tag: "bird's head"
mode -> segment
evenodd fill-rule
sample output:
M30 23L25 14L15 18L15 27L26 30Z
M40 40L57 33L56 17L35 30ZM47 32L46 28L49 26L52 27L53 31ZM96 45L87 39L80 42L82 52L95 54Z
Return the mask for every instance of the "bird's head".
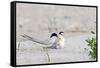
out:
M64 32L59 32L59 35L58 36L59 40L64 40Z
M64 35L64 32L59 32L60 35Z

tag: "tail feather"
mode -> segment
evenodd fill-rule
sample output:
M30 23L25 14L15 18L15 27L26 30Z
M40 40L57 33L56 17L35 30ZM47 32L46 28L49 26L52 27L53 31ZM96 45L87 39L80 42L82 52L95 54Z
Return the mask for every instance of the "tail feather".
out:
M42 41L29 36L25 34L24 35L20 35L23 37L31 41L41 44L46 45L51 45L45 41L45 42Z

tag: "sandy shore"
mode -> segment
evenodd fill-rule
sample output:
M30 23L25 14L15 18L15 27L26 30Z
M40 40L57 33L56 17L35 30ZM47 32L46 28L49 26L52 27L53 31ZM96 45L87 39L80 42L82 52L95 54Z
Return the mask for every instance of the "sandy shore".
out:
M17 65L23 65L32 64L36 64L51 63L57 63L66 62L70 62L85 61L91 61L94 59L90 59L89 53L89 49L90 49L87 45L86 41L84 41L92 36L85 34L83 35L77 36L66 38L66 40L65 47L62 49L48 49L38 46L38 44L34 42L30 41L26 41L20 42L20 46L18 50L17 48Z

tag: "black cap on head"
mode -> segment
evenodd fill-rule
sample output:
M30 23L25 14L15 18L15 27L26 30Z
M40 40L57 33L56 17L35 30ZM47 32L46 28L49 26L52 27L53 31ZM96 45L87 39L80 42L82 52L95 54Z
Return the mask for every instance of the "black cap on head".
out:
M65 33L63 32L59 32L59 34Z
M58 37L56 33L52 33L50 37L50 38L56 36L54 37Z

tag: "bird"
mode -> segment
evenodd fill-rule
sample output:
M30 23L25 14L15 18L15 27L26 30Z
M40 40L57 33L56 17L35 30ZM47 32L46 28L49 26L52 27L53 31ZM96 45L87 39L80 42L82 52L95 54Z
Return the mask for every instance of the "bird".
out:
M64 40L65 42L64 36L64 32L59 32L59 34L55 33L52 33L48 41L42 41L38 39L36 39L27 35L26 34L22 35L21 36L28 39L29 40L30 40L39 44L42 44L40 46L53 49L59 49L64 48Z

